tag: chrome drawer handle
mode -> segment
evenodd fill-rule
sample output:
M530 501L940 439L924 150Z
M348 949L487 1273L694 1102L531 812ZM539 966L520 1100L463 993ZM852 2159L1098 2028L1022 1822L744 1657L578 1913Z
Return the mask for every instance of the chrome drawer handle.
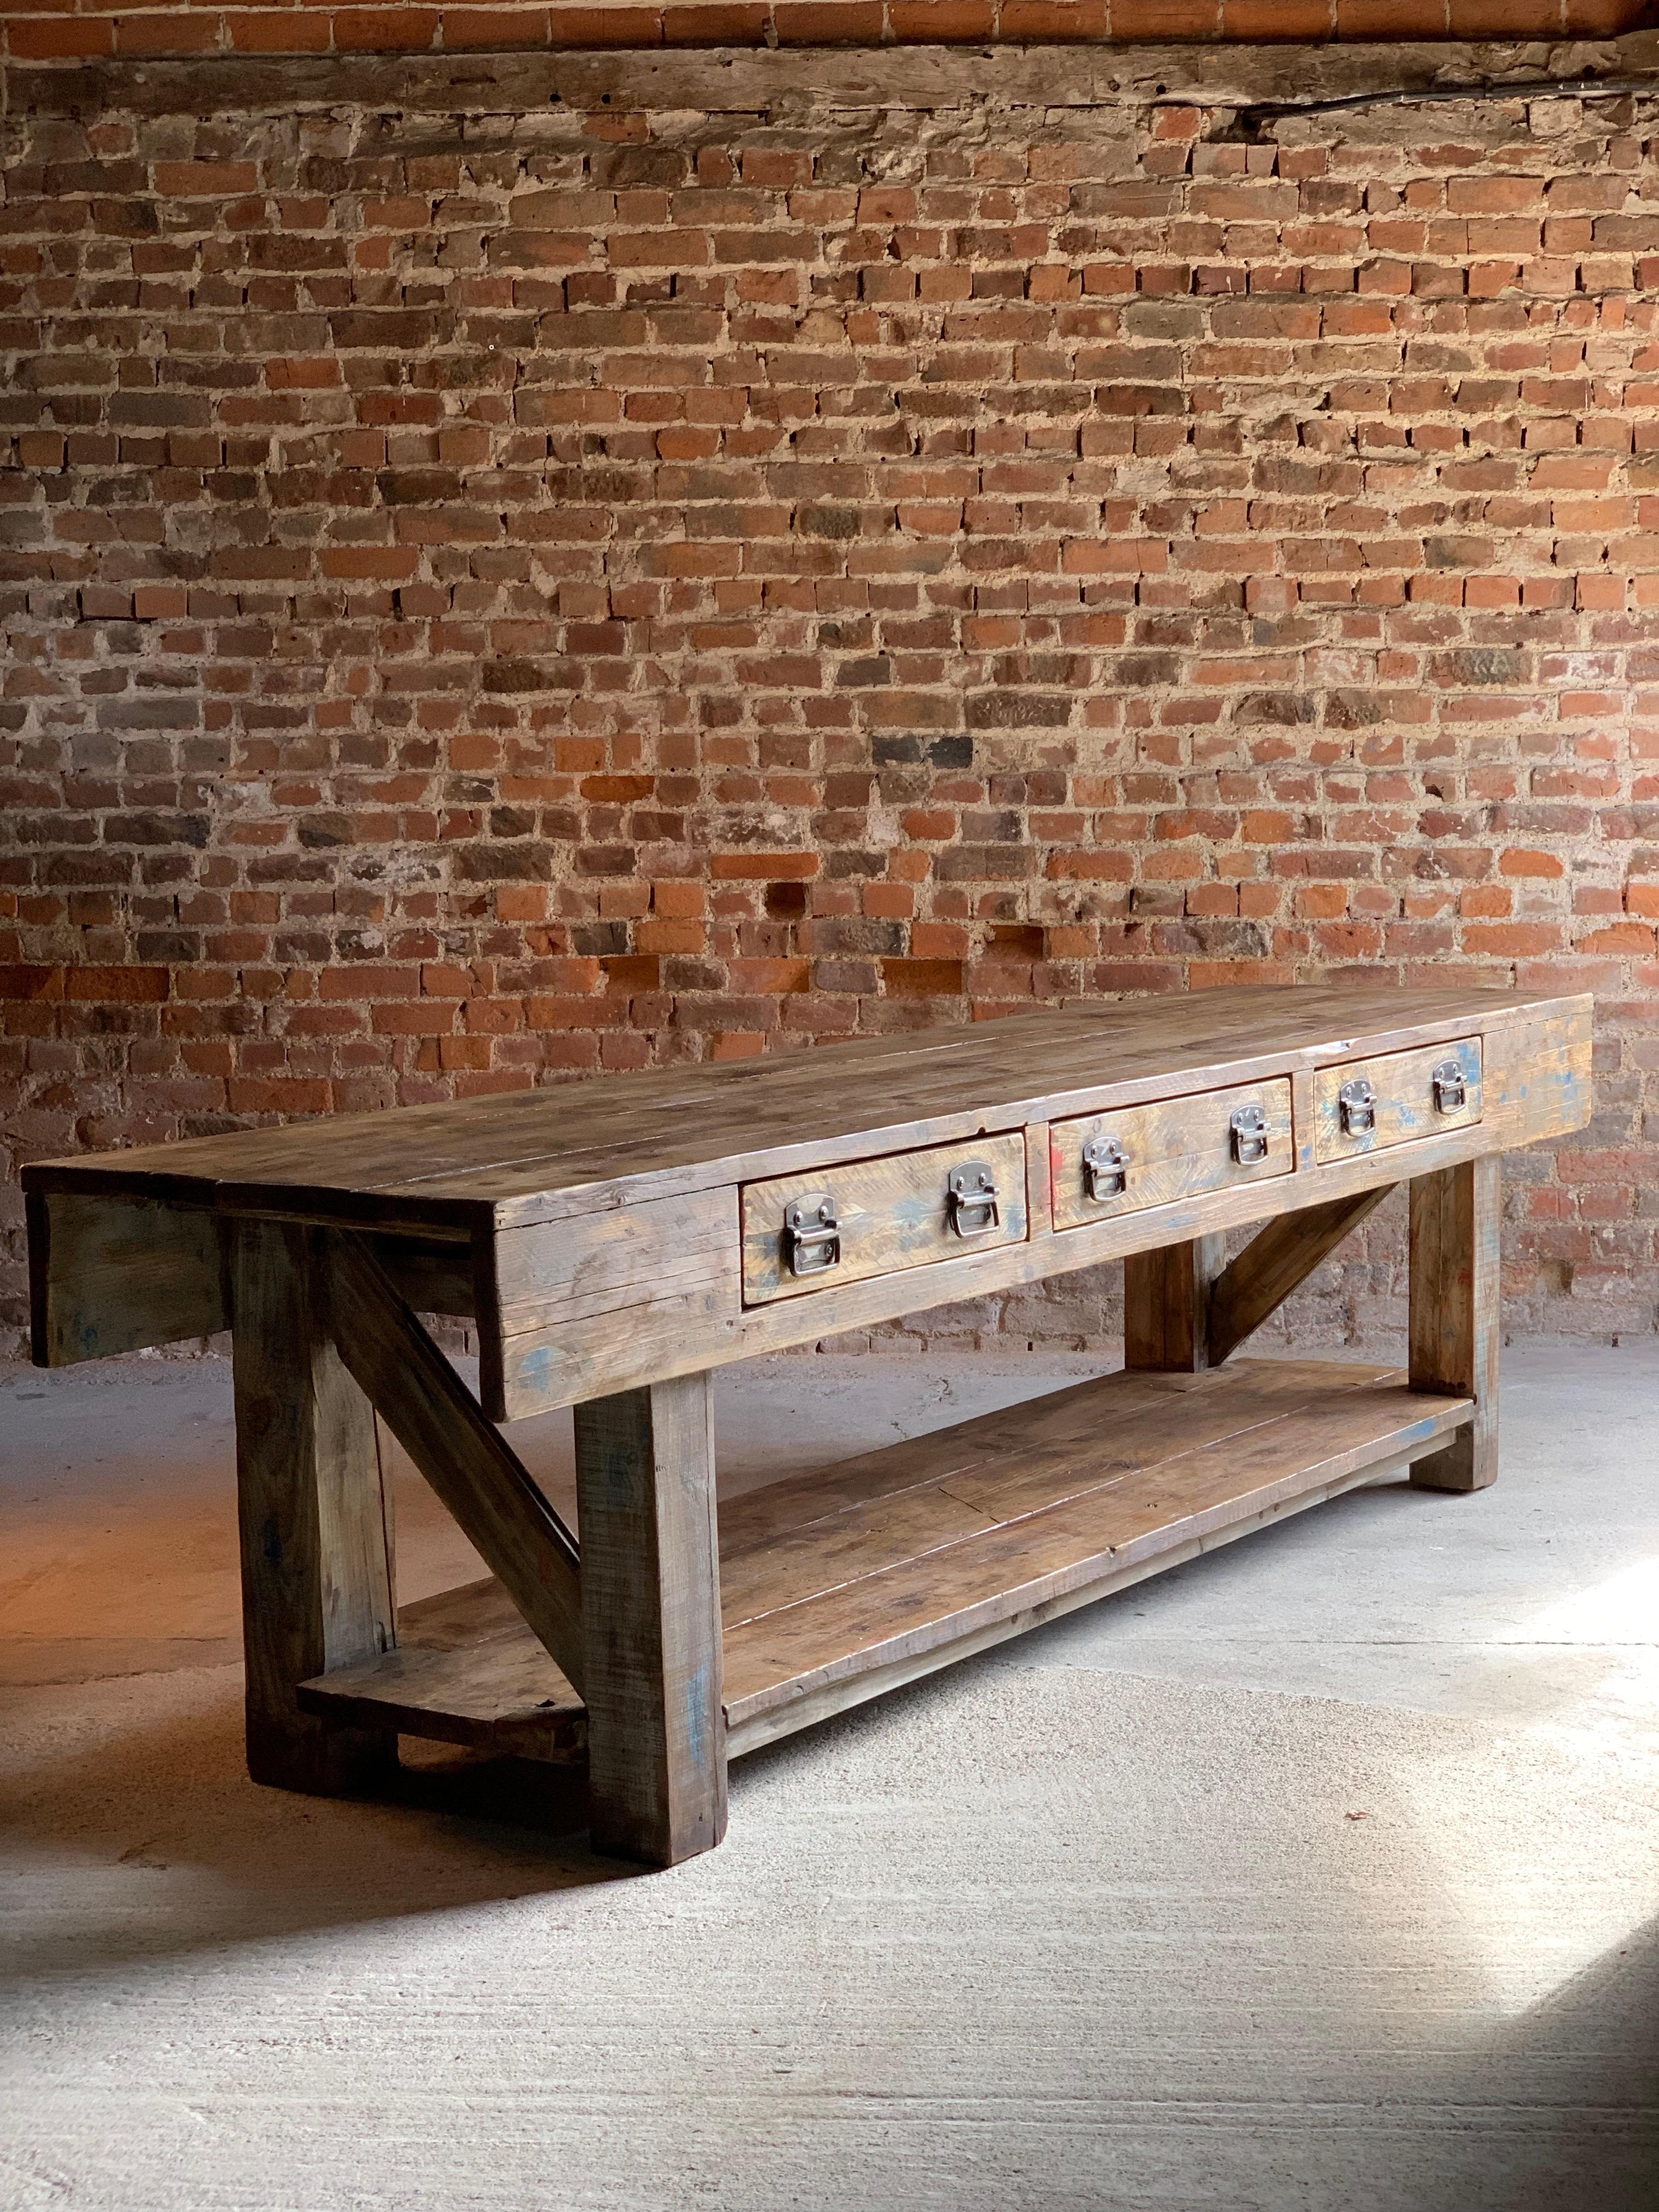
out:
M1431 1073L1436 1109L1442 1113L1451 1113L1463 1109L1467 1103L1467 1077L1462 1065L1458 1060L1448 1060L1436 1066Z
M1091 1140L1083 1147L1082 1161L1087 1198L1096 1203L1126 1192L1128 1164L1121 1140L1116 1136L1103 1136Z
M1338 1100L1341 1127L1344 1134L1357 1134L1374 1132L1376 1126L1376 1094L1369 1079L1358 1078L1344 1084L1339 1091Z
M957 1237L965 1238L989 1233L1000 1225L999 1197L992 1169L983 1162L970 1162L949 1172L947 1188L951 1227Z
M1258 1164L1268 1157L1269 1136L1265 1109L1260 1103L1250 1103L1238 1108L1231 1115L1230 1125L1231 1148L1235 1161L1243 1165Z
M842 1252L839 1222L831 1194L813 1193L789 1204L785 1210L783 1237L785 1255L791 1273L798 1278L830 1270L840 1263Z

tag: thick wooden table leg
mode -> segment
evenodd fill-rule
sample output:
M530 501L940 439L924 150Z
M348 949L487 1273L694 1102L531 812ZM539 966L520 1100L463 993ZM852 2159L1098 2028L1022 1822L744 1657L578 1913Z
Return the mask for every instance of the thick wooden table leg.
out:
M313 1265L311 1231L252 1219L234 1225L231 1279L249 1771L256 1781L320 1794L343 1794L368 1784L396 1764L395 1733L332 1728L297 1708L295 1686L329 1669L376 1657L396 1641L389 1498L384 1494L373 1409L341 1362L324 1325Z
M654 1865L669 1865L716 1845L726 1830L726 1777L710 1376L700 1373L576 1406L574 1414L588 1734L591 1836L594 1850Z
M1213 1234L1126 1257L1124 1264L1125 1322L1125 1365L1132 1369L1194 1371L1210 1366L1209 1290L1224 1265L1224 1237Z
M1411 1480L1419 1486L1468 1492L1492 1484L1497 1474L1500 1287L1500 1158L1493 1152L1462 1165L1413 1179L1410 1185L1409 1374L1413 1387L1473 1395L1478 1402L1473 1424L1460 1430L1443 1449L1414 1463Z

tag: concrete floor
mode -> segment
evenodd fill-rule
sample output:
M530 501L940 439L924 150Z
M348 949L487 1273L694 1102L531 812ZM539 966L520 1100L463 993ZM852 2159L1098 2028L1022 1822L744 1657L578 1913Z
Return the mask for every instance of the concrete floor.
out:
M1659 2179L1659 1348L1621 1347L1516 1346L1507 1357L1504 1479L1473 1499L1372 1488L1221 1553L737 1766L727 1844L672 1873L641 1877L587 1856L568 1784L545 1789L528 1820L489 1816L480 1778L416 1778L416 1803L380 1808L256 1790L240 1770L228 1375L221 1364L145 1364L0 1378L0 2206L141 2212L520 2212L520 2208L811 2208L1265 2212L1652 2212ZM1085 1362L978 1363L948 1377L919 1363L817 1359L732 1371L720 1382L723 1486L736 1487L1073 1379ZM399 1528L406 1595L468 1572L466 1548L410 1476ZM568 1480L568 1419L514 1431L551 1488Z

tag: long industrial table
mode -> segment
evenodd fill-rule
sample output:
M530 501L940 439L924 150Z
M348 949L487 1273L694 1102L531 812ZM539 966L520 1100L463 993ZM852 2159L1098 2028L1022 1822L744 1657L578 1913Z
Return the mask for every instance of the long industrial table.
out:
M250 1770L258 1781L323 1794L372 1790L396 1761L400 1733L586 1765L594 1847L647 1863L671 1864L720 1839L728 1759L1384 1473L1437 1490L1474 1491L1496 1474L1500 1153L1580 1128L1590 1115L1590 999L1457 988L1355 987L1224 991L1012 1018L720 1065L694 1064L502 1096L211 1136L26 1168L35 1361L50 1366L233 1331ZM711 1373L718 1365L1118 1259L1125 1267L1126 1364L1121 1372L750 1492L716 1513ZM1411 1184L1407 1368L1231 1356L1400 1180ZM486 1579L399 1609L379 1413L490 1568ZM512 1449L500 1425L568 1404L574 1407L578 1526L567 1527ZM475 1397L422 1323L423 1314L466 1316L477 1328L481 1381ZM1228 1258L1227 1231L1263 1224Z

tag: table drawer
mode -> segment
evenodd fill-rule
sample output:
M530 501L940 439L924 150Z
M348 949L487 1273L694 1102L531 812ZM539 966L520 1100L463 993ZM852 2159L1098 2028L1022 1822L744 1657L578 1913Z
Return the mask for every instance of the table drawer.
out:
M1285 1078L1056 1122L1050 1131L1051 1188L1054 1227L1062 1230L1161 1205L1212 1189L1287 1175L1294 1170L1291 1085Z
M1361 1155L1480 1122L1482 1115L1482 1047L1479 1036L1413 1050L1338 1064L1316 1073L1315 1156L1321 1164Z
M1018 1132L819 1169L744 1185L740 1192L744 1301L748 1305L805 1294L1025 1239L1027 1226L1024 1136Z

